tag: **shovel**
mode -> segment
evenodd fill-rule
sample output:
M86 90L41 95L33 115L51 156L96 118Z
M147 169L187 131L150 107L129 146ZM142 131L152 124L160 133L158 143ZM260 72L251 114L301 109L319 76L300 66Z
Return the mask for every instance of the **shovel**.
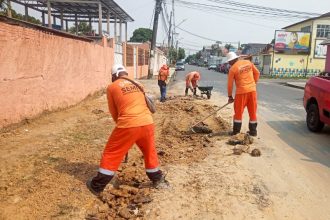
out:
M204 118L196 123L192 126L190 128L191 131L195 133L199 133L195 131L194 128L196 126L204 121L210 117L215 114L219 111L224 108L228 105L232 103L226 103L226 104L220 107L214 112L208 115Z

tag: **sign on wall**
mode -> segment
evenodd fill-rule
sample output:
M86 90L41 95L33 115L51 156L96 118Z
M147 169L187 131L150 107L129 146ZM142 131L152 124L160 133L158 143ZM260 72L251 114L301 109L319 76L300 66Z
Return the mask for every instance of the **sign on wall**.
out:
M326 58L327 50L327 46L325 45L319 45L325 40L315 40L314 58Z
M310 33L308 32L295 32L285 31L277 30L279 31L275 31L275 43L274 47L275 51L282 52L288 52L309 53L310 51Z

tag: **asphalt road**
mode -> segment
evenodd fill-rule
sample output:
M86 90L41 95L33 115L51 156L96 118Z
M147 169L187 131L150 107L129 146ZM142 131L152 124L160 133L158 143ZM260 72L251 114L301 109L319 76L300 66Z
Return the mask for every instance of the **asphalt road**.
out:
M275 130L279 138L292 148L306 157L309 162L319 163L320 166L330 167L330 126L326 126L320 134L316 134L312 133L307 129L305 121L306 113L303 106L303 90L289 87L283 85L284 80L261 79L258 85L258 114L260 118L268 124L271 128ZM220 92L222 95L227 96L227 75L212 70L210 71L206 68L194 66L186 65L186 71L180 71L177 73L176 80L179 81L184 80L186 73L195 70L201 72L202 78L199 84L201 86L206 85L210 85L214 86L214 92ZM330 172L325 173L321 172L329 179Z

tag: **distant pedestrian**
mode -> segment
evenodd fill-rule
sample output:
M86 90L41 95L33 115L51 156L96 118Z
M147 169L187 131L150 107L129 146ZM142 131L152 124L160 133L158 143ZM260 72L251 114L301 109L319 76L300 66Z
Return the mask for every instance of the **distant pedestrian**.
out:
M169 69L167 65L165 64L160 68L158 76L158 84L160 88L160 92L161 96L160 100L161 102L165 102L166 98L167 87L169 74Z
M147 106L144 94L141 91L138 86L131 82L133 80L128 78L128 74L123 65L115 65L112 69L112 84L109 85L107 89L107 95L109 110L116 125L106 145L101 158L100 167L97 175L87 182L87 187L92 193L97 195L104 190L104 189L114 176L124 157L130 148L136 143L142 152L145 164L146 174L153 183L155 187L162 183L166 183L162 172L159 168L159 163L157 153L155 146L155 127L151 113Z
M259 71L251 61L247 60L238 60L239 57L233 52L229 52L227 56L229 64L231 65L228 76L228 102L230 103L234 102L234 109L235 113L234 116L233 135L240 133L242 122L242 117L245 107L247 107L249 114L250 119L249 124L249 134L252 136L257 136L257 94L256 85L258 81L260 73ZM236 89L235 100L232 95L233 86L233 82L235 82Z
M193 93L193 95L197 95L196 92L197 92L198 82L201 78L201 76L199 72L195 71L191 72L186 75L186 85L185 94L187 97L189 88Z

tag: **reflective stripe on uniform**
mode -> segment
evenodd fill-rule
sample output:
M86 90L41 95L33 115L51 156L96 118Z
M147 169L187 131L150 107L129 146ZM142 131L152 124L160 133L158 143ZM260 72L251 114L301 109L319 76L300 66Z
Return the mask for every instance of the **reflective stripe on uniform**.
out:
M151 169L146 169L146 172L151 173L158 172L159 170L158 166L157 168Z
M258 122L256 121L251 121L248 123L252 124L256 124Z
M115 173L116 172L108 170L101 168L99 168L99 172L106 175L112 175L112 177Z
M234 122L238 123L242 123L242 120L234 120Z

